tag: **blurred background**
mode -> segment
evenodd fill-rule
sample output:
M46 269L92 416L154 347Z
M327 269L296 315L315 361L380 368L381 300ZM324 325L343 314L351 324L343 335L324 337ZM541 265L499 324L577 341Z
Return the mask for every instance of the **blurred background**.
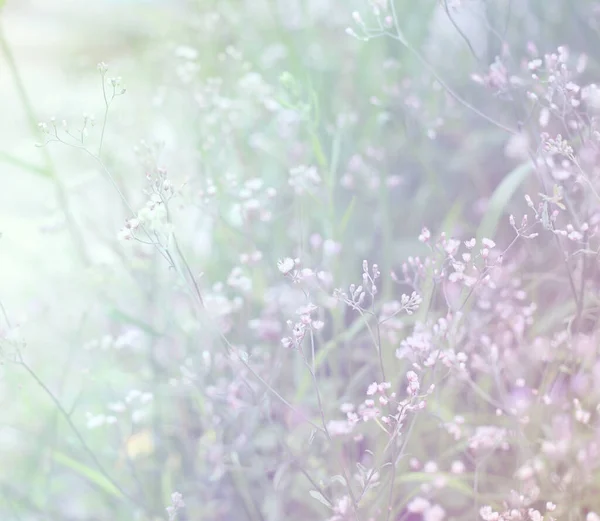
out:
M182 491L189 511L180 519L229 520L325 519L282 445L282 439L302 456L307 433L254 388L246 396L244 368L228 366L192 310L190 298L160 253L117 237L134 210L146 204L148 180L165 169L178 194L170 209L184 252L220 323L235 345L245 345L265 374L304 405L302 365L287 359L278 349L282 328L298 301L278 282L277 259L301 254L335 275L337 288L358 280L363 257L378 263L384 273L400 268L405 258L426 252L417 238L423 225L452 234L476 233L497 187L509 174L519 181L513 192L539 193L538 180L518 170L529 159L524 143L536 147L526 129L529 116L511 96L492 92L472 79L486 74L498 55L514 75L521 73L533 41L540 53L554 52L560 44L588 55L587 77L598 75L598 7L596 2L483 0L394 2L403 35L422 58L388 35L365 40L347 34L348 26L361 36L353 11L375 28L374 7L385 9L386 1L348 0L4 0L0 13L0 299L3 309L4 364L0 370L0 518L8 520L168 519L172 492ZM325 391L338 398L353 389L347 380L368 364L358 348L328 373ZM315 166L321 178L318 195L290 190L290 169ZM321 446L307 464L325 479L327 454ZM499 216L488 221L490 236L510 237L511 229ZM275 320L271 336L251 329L257 318ZM521 199L508 198L500 213L523 212ZM54 142L52 119L71 133ZM76 139L91 115L96 121L83 142ZM118 94L106 109L102 83L112 99L112 77ZM385 281L382 292L391 299L397 290ZM481 112L468 110L448 89ZM250 224L243 217L254 211L259 216ZM103 61L108 68L105 76L96 66ZM246 260L258 250L256 266ZM40 131L40 121L49 126L50 134ZM332 321L343 328L345 316Z

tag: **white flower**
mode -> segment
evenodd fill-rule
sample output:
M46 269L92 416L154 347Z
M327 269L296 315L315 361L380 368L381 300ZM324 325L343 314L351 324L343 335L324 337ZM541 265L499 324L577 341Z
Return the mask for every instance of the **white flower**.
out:
M319 320L315 320L317 321L313 321L311 325L314 330L321 330L324 326L324 322Z
M133 238L133 235L131 230L127 228L124 228L118 232L117 239L120 240L129 240Z
M366 392L367 395L370 396L374 395L377 391L378 389L378 385L376 382L372 382L374 383L370 384Z
M127 227L133 230L137 229L138 228L140 224L140 220L137 218L132 218L127 221Z
M94 429L99 427L105 424L106 423L106 419L104 415L92 415L91 413L87 413L86 416L87 416L87 420L86 425L88 429Z
M308 191L309 191L321 184L321 178L318 173L316 168L313 166L300 165L291 169L290 172L289 183L296 193L296 194L301 195Z
M281 273L285 275L289 274L294 268L295 267L295 263L293 259L289 257L287 257L283 259L280 259L277 263L278 268Z

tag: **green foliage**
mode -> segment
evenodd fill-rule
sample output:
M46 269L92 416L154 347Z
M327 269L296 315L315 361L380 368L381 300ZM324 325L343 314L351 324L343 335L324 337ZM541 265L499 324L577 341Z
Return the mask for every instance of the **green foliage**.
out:
M538 124L543 95L530 104L527 42L532 39L543 53L555 49L557 41L588 52L590 76L597 72L598 54L582 35L598 32L587 18L593 3L533 2L526 7L486 1L471 21L461 8L435 1L245 2L205 2L95 5L92 18L57 1L55 27L63 42L35 42L35 61L17 26L1 35L5 78L15 88L4 119L20 121L0 153L6 194L15 186L22 228L4 230L2 258L13 261L3 278L0 348L7 434L0 472L0 519L65 519L249 521L405 519L420 500L432 519L474 520L486 504L496 509L538 487L540 496L527 507L562 500L556 518L576 520L600 506L593 492L599 469L581 469L594 452L594 424L582 421L594 397L597 298L595 169L564 148L552 161L571 163L548 184L525 156L549 151ZM574 144L594 133L564 119L543 128ZM530 141L516 168L507 156L508 131L519 127ZM16 239L26 235L35 267L23 267ZM479 266L473 283L461 285L462 263ZM555 431L569 431L575 448L554 446ZM521 230L504 225L510 214L531 219ZM505 85L500 63L490 81L488 67L498 53L507 69ZM506 254L507 268L487 263L489 251ZM37 298L24 306L17 275ZM17 7L2 11L3 23L20 23ZM113 103L110 92L122 93L120 74L127 78L127 95ZM55 84L48 71L65 70L65 82ZM483 48L473 53L470 38L478 36ZM410 390L412 372L419 378L414 397ZM548 405L563 393L562 409ZM94 76L84 73L106 59ZM416 240L424 226L434 232ZM489 273L497 287L484 286ZM528 207L525 193L537 194Z

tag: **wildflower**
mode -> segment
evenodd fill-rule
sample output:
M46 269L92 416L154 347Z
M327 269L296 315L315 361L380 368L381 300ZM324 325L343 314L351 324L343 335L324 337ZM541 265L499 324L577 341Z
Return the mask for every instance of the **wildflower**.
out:
M91 430L99 427L106 424L106 417L103 415L94 415L90 413L86 413L87 418L86 427Z
M316 167L301 165L291 169L289 173L289 184L294 190L297 195L301 195L309 191L321 184L321 178L318 173Z
M481 507L479 512L481 517L484 521L497 521L500 519L500 515L497 511L493 511L491 506L484 506L482 507Z
M543 517L539 511L534 509L529 509L528 512L529 517L531 521L543 521Z
M333 511L334 515L328 521L342 521L347 518L351 508L351 501L348 496L344 496L340 499L339 499L333 507Z
M421 242L426 243L430 240L431 236L431 232L425 227L423 227L423 228L420 235L419 234L418 240Z
M419 392L420 386L418 375L413 371L409 371L406 376L408 380L409 384L407 388L407 393L414 396Z
M176 519L178 511L185 507L185 503L184 503L182 494L178 492L174 492L171 496L171 506L167 507L166 510L169 517L169 521L173 521Z
M293 259L289 257L282 259L280 259L277 263L277 265L279 270L282 274L286 275L290 274L295 267L295 263Z
M131 230L127 228L123 228L125 229L120 230L117 236L118 240L129 240L133 238L133 235Z
M320 320L316 320L311 322L311 326L313 329L314 330L318 331L322 329L324 326L324 322Z

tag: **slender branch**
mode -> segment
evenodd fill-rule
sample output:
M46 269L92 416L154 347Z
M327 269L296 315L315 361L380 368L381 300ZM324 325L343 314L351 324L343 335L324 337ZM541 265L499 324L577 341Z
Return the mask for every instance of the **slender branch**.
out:
M402 34L395 6L395 2L392 0L390 3L396 34L386 30L385 34L398 41L405 46L406 49L413 54L444 89L452 97L459 103L469 110L473 112L490 123L511 134L518 134L517 130L509 127L495 120L472 105L455 92L439 75L432 65L427 61L423 55L410 44Z
M107 124L110 102L107 97L106 90L106 72L104 69L101 73L103 97L105 105L105 109L104 113L103 122L101 130L100 142L99 143L97 156L100 157L103 144L105 131Z
M449 8L447 0L443 0L444 9L448 18L456 30L465 42L474 58L478 61L481 61L477 55L471 42L462 29L461 29L452 15Z

